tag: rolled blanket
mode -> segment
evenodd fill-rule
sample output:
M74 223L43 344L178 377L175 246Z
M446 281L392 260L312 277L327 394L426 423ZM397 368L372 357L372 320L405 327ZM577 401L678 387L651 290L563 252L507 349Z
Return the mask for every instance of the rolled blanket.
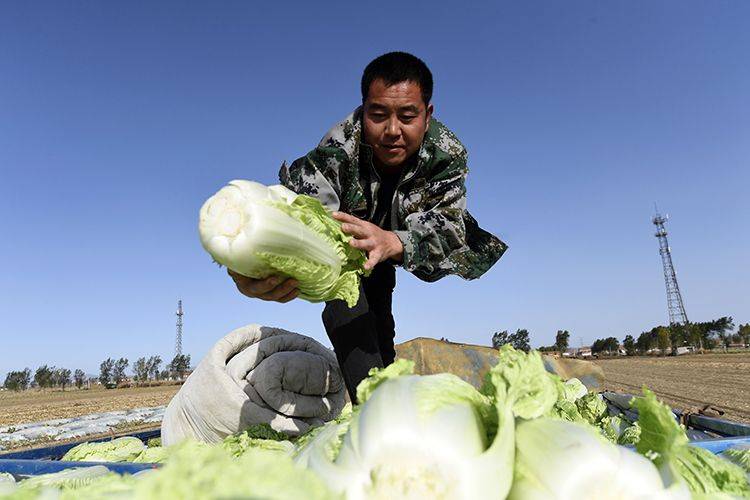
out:
M218 442L227 436L241 431L253 425L266 423L276 430L293 436L304 433L312 427L337 417L344 405L345 388L335 355L331 351L312 338L280 329L252 324L234 330L214 345L170 402L165 412L161 430L162 442L165 446L190 438L205 442Z

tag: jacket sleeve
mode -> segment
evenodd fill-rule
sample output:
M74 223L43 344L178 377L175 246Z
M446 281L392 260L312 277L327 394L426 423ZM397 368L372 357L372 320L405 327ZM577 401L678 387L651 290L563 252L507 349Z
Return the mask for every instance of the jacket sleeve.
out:
M493 235L480 228L475 220L466 209L466 198L465 179L468 171L464 157L453 160L450 164L427 183L424 193L425 199L422 205L425 209L408 215L405 219L405 227L394 231L404 245L403 264L405 269L424 281L432 282L450 274L456 274L467 280L476 279L489 270L507 249L507 245Z
M338 163L336 156L344 154L340 151L329 148L322 148L318 147L289 165L284 162L279 170L279 177L281 184L299 194L303 194L316 198L326 207L332 211L337 211L340 207L340 188L338 180L338 169L330 165Z

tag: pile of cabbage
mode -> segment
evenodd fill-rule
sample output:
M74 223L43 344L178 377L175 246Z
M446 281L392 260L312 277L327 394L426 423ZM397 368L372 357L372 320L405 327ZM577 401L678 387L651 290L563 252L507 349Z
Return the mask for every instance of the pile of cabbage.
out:
M171 447L148 446L136 440L81 445L68 453L68 459L135 461L151 460L165 464L159 469L122 477L97 467L93 475L85 476L86 468L16 482L0 479L0 489L15 498L186 498L499 499L750 498L750 449L733 449L720 456L692 446L670 410L648 390L633 402L640 415L635 426L608 415L603 401L576 380L564 381L546 372L538 352L524 353L506 345L480 391L451 374L414 376L412 363L402 359L382 370L375 370L358 388L358 406L348 406L338 418L292 441L267 426L257 426L215 445L187 442Z
M364 266L366 259L364 252L349 245L350 238L341 229L341 223L332 218L331 213L315 198L297 194L281 185L268 186L247 180L234 180L207 200L201 208L199 218L199 234L202 245L216 262L242 275L257 279L267 278L272 275L295 279L298 283L299 297L314 302L342 299L352 308L359 297L359 276L365 273Z

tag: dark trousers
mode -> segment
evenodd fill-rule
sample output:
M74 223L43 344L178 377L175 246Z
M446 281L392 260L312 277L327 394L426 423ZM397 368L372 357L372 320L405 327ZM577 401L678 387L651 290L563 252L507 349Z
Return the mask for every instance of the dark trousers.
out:
M395 285L395 268L390 264L384 262L377 265L369 277L362 279L359 301L353 308L349 308L344 301L339 300L327 302L322 315L324 325L337 357L351 401L356 402L356 386L366 377L371 368L389 366L395 359L394 339L395 335L395 324L392 312L392 296Z

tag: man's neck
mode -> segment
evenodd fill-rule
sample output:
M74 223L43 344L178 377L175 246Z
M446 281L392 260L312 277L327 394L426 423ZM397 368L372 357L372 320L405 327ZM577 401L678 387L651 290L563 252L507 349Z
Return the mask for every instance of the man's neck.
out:
M373 154L373 164L377 172L382 175L391 176L395 176L399 175L411 165L415 158L416 154L408 158L400 164L391 166L392 165L387 165L379 161L377 157Z

